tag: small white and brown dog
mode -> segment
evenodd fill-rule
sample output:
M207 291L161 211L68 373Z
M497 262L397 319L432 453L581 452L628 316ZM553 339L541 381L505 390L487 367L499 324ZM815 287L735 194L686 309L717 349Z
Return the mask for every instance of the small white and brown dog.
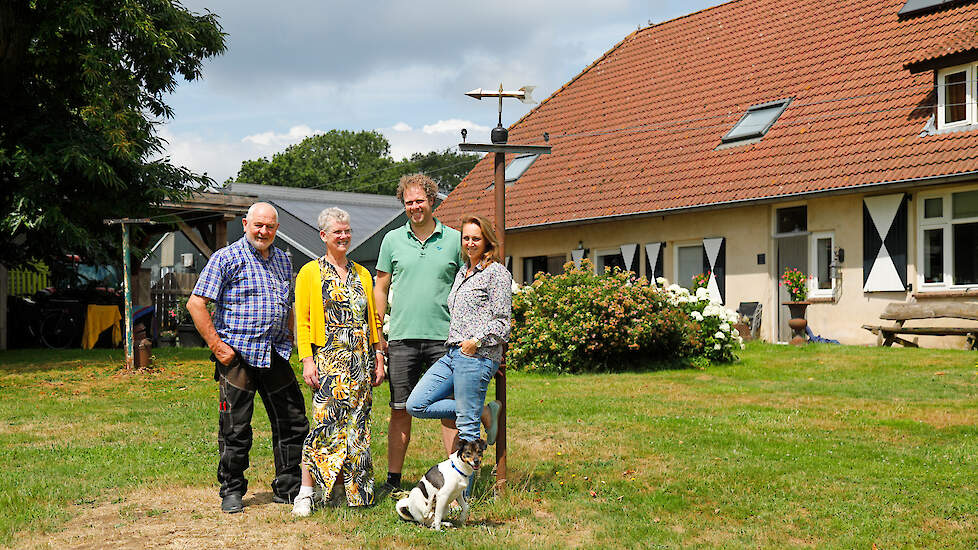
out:
M462 441L459 449L446 460L431 467L407 496L399 500L396 505L397 514L406 521L413 521L440 531L442 521L452 501L457 501L461 509L460 524L464 524L467 518L469 507L464 495L470 476L480 468L482 455L487 446L485 440L479 439L475 441Z

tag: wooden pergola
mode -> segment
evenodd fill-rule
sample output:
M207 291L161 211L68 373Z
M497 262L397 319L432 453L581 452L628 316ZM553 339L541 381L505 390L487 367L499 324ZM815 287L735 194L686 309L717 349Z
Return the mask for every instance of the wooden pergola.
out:
M217 193L197 193L184 200L163 202L160 206L164 213L172 216L176 226L205 257L209 258L214 251L227 245L227 223L244 215L257 198L249 196Z
M185 199L164 201L160 206L163 215L156 218L152 225L147 225L147 235L157 234L165 230L153 230L148 228L175 225L205 257L210 258L214 251L227 245L227 223L247 213L248 208L258 199L251 196L217 193L202 192L196 193ZM132 294L131 289L129 237L128 225L141 224L150 220L106 220L106 223L119 223L123 230L125 309L125 332L126 368L132 368L134 364L134 348Z

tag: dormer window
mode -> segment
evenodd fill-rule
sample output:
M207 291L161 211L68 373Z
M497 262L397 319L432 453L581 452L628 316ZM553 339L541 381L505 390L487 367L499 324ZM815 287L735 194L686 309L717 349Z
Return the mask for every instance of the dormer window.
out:
M907 0L902 8L899 10L898 15L903 17L931 12L943 8L953 6L957 4L964 4L969 2L962 0Z
M938 100L937 117L938 129L951 128L978 124L978 108L975 103L978 98L978 86L976 86L976 75L978 75L978 62L944 69L938 71Z

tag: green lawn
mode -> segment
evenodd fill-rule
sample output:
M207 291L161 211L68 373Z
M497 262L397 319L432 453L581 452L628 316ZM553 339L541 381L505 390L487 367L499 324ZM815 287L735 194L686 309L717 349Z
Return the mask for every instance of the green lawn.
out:
M609 375L551 376L510 374L510 491L492 499L489 466L483 471L469 527L444 533L429 532L395 519L390 500L366 511L322 510L308 520L324 529L353 529L349 545L415 547L433 544L470 548L530 547L755 548L809 547L826 548L978 548L978 369L975 352L816 346L798 349L756 343L745 350L739 363L702 370L667 370ZM0 546L60 530L84 509L125 500L127 495L148 487L213 488L213 498L199 505L216 508L216 386L204 350L156 350L158 371L146 374L119 374L120 351L11 351L0 355ZM406 485L439 459L435 423L420 421L405 469ZM271 458L267 417L258 405L251 471L253 491L270 478ZM375 394L373 446L378 482L386 471L387 388L383 385ZM283 512L273 523L287 530L294 521Z

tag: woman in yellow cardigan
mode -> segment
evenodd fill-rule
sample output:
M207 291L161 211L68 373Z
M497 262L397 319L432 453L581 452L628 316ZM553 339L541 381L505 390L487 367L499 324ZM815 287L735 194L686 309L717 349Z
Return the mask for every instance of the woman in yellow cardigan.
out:
M303 266L296 279L296 312L298 352L303 365L303 379L313 390L313 426L303 446L301 487L291 512L298 516L309 516L314 506L313 478L327 496L342 481L349 507L372 504L374 479L370 448L370 414L372 402L372 388L384 380L384 359L378 343L378 330L374 309L371 277L368 270L346 258L351 238L349 214L337 208L328 208L319 215L320 235L326 245L326 255Z

